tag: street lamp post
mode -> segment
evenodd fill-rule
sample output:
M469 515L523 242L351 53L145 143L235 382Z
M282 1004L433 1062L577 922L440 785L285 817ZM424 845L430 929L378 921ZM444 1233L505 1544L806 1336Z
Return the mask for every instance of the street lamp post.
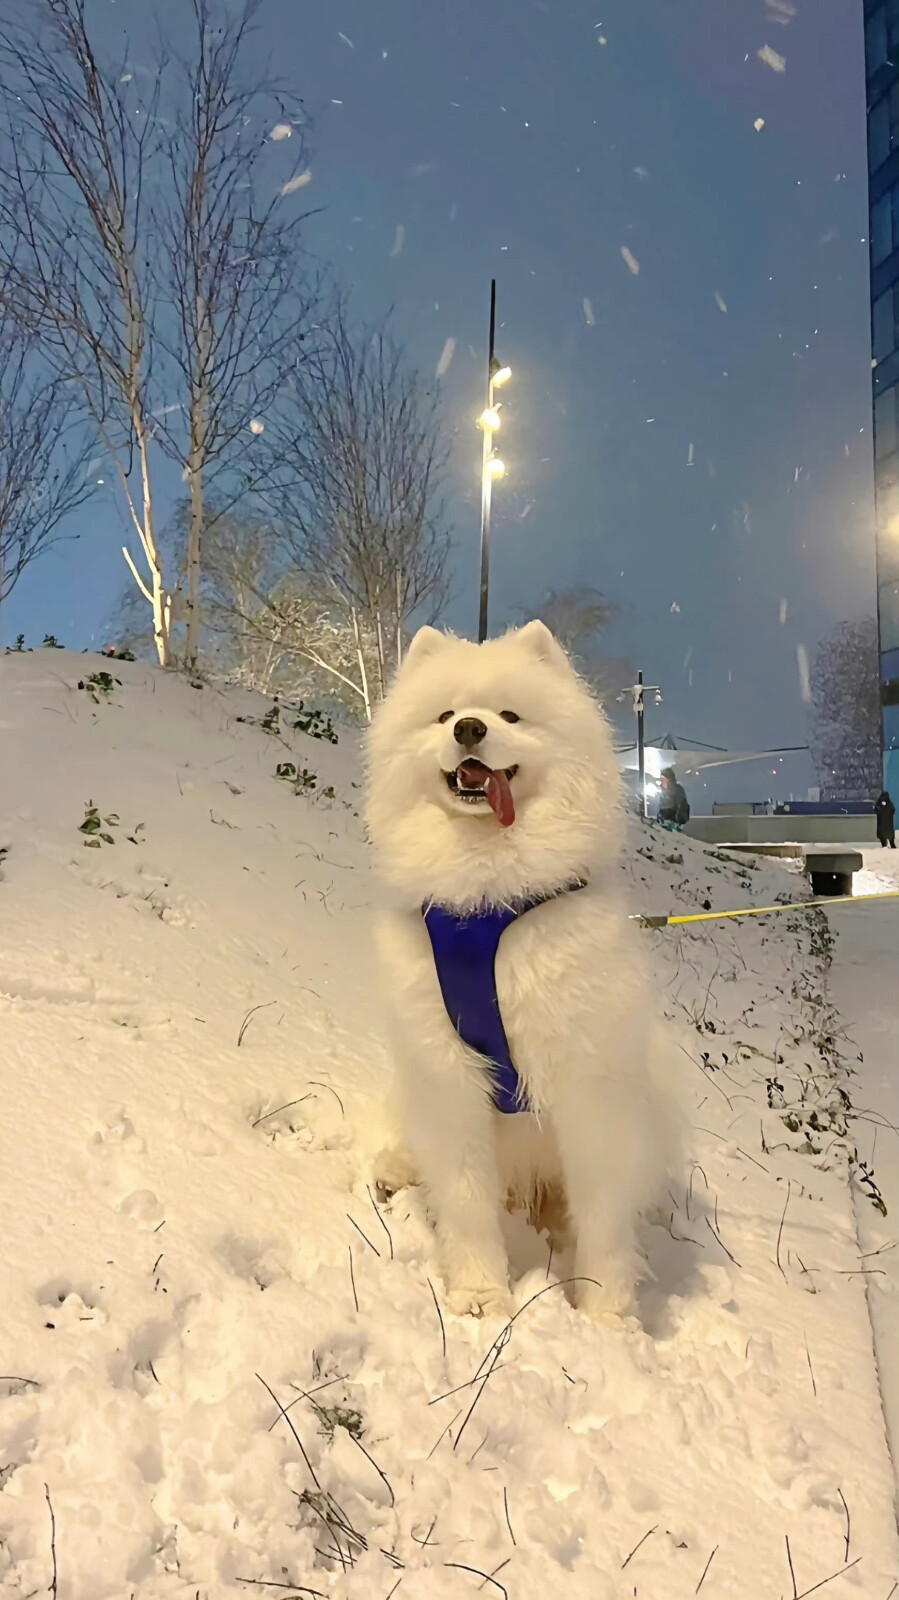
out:
M478 643L483 643L487 637L489 593L490 523L493 482L503 478L506 468L494 449L494 435L500 425L499 409L495 401L495 389L503 385L511 376L511 369L500 365L495 354L496 282L495 278L491 283L486 407L478 421L483 433L482 468L480 574Z
M644 684L642 671L638 671L638 682L632 687L633 705L637 722L638 786L639 809L641 817L645 819L647 814L645 772L644 696L646 692L656 695L656 705L661 704L661 691L659 686L648 686Z

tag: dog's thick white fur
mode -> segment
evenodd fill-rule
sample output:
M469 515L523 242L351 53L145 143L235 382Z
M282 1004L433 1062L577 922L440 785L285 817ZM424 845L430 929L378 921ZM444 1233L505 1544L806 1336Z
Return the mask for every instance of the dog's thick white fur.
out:
M404 1141L435 1215L445 1281L455 1310L479 1312L505 1303L508 1269L499 1214L509 1195L526 1204L540 1191L562 1191L577 1235L576 1264L579 1303L593 1314L629 1311L640 1264L634 1231L639 1211L654 1202L667 1170L671 1120L669 1096L651 1077L649 999L638 940L619 898L624 814L609 730L605 716L544 624L536 622L479 646L425 627L415 636L392 691L374 718L369 741L368 830L390 902L378 928ZM580 879L588 885L528 911L502 933L496 964L497 995L512 1057L533 1109L509 1116L493 1109L485 1061L462 1042L445 1011L422 907L434 901L460 912L555 892ZM489 805L460 799L446 780L470 751L457 744L454 729L462 717L476 717L488 730L475 753L490 769L517 769L511 779L516 820L504 827Z

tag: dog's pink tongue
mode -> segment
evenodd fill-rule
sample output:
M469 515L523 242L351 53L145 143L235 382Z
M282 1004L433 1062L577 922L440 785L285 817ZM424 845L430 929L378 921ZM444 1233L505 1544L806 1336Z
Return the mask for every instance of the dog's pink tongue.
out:
M473 758L467 758L458 769L458 778L464 788L484 788L488 802L501 826L508 827L515 821L515 808L509 781L504 770L491 770L483 763Z

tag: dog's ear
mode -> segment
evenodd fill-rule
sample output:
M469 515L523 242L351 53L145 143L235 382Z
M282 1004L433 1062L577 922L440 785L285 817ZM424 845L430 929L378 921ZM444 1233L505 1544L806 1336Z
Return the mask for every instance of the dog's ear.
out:
M421 664L446 647L449 642L449 636L428 625L421 627L415 634L408 647L402 665L404 671Z
M538 660L552 666L560 667L569 665L567 656L550 630L541 620L535 618L516 632L516 637Z

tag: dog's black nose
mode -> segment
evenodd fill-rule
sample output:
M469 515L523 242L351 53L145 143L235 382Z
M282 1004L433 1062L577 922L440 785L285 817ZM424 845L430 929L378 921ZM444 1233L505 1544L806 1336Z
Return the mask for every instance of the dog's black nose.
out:
M478 745L486 737L488 730L486 726L480 719L473 717L462 717L455 723L453 732L455 741L467 749L471 749Z

